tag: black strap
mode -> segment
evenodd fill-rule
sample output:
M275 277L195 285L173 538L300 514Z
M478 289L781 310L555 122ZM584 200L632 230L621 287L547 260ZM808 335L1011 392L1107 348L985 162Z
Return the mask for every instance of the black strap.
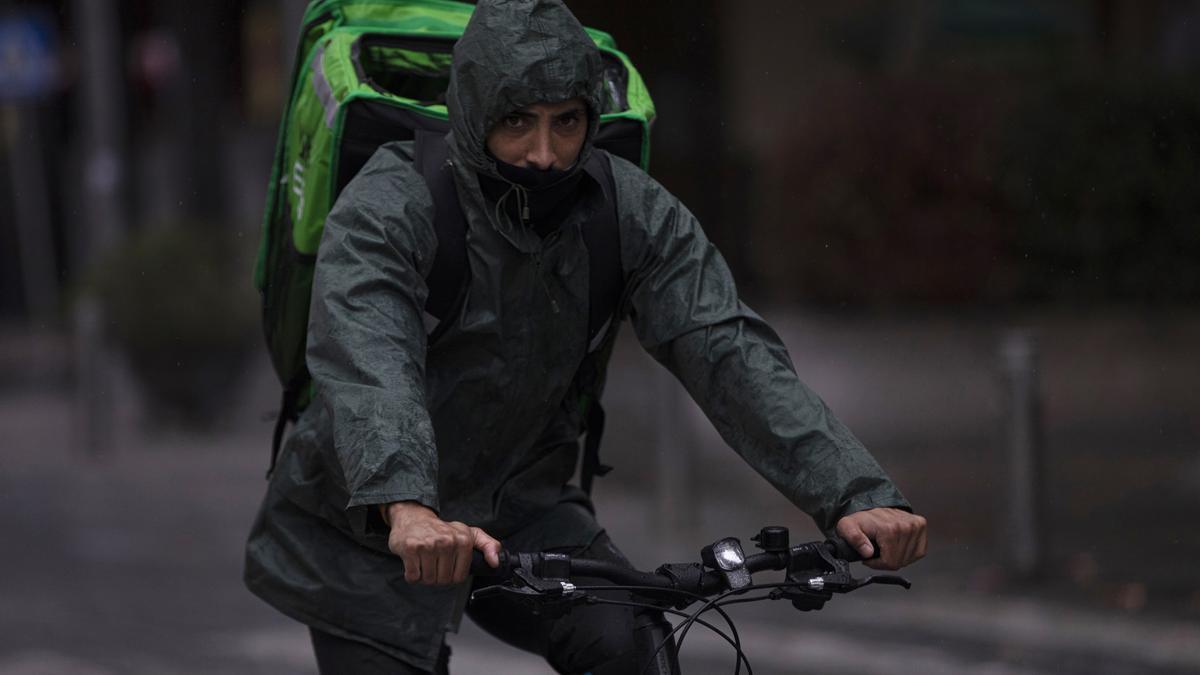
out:
M297 389L293 387L284 387L280 407L273 431L270 462L266 475L268 479L274 471L281 446L284 432L288 423L295 420L298 416L297 403L299 396Z
M601 187L604 195L604 205L601 210L582 226L582 233L589 256L589 343L597 337L617 311L624 289L623 271L621 266L619 232L614 180L610 161L599 152L594 152L584 168Z
M594 217L584 224L582 233L589 255L589 352L585 357L578 376L583 378L586 434L580 476L581 489L590 496L594 477L607 475L613 467L601 463L599 452L605 424L605 412L600 401L601 353L599 349L592 349L593 343L604 338L600 334L606 331L610 322L615 321L624 288L624 278L620 257L620 245L615 184L610 161L599 153L594 153L585 168L596 180L604 192L604 206Z
M587 495L591 494L594 477L607 475L613 467L600 463L599 450L605 423L605 413L598 398L589 397L585 403L587 407L586 420L586 433L580 479L581 487Z
M418 130L415 136L414 165L426 182L434 202L434 227L438 242L433 267L426 281L429 292L425 308L428 313L441 320L450 312L464 287L468 269L466 245L467 221L461 207L451 169L448 164L448 147L441 133Z

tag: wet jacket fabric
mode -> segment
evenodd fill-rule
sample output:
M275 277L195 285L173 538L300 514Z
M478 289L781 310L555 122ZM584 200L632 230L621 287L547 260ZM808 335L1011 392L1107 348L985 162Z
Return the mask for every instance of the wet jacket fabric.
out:
M558 1L481 1L456 49L448 97L452 130L447 138L456 185L467 224L468 282L457 307L429 334L423 309L436 246L430 192L412 165L411 144L385 144L343 192L328 218L316 263L307 356L317 392L282 451L247 547L246 582L250 589L285 613L326 632L371 644L421 668L433 667L445 632L461 612L465 589L406 585L398 558L390 554L377 505L413 499L437 511L442 519L478 526L517 550L588 545L599 533L585 495L569 483L575 471L582 423L579 394L592 383L578 373L588 353L604 361L616 336L617 320L599 340L588 340L588 261L580 226L605 203L601 186L584 173L574 206L556 230L543 238L483 195L479 175L502 179L485 147L486 132L504 114L533 103L583 97L591 110L588 140L573 172L592 154L600 100L600 61L595 47L571 14ZM616 157L602 156L612 163L625 284L619 317L630 321L642 346L679 379L737 453L827 531L845 514L879 506L908 505L864 448L797 377L779 337L739 299L728 268L687 208L639 168Z

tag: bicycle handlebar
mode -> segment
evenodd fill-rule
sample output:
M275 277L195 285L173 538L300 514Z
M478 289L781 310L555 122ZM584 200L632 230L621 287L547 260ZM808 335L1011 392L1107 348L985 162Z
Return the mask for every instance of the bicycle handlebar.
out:
M470 571L476 576L494 578L497 582L472 591L471 603L502 596L537 615L553 620L570 612L575 605L605 603L649 607L686 618L661 640L642 671L657 663L655 657L671 644L671 637L679 630L678 645L694 622L720 633L738 651L737 673L746 659L731 618L720 608L727 603L788 599L797 611L819 610L836 593L847 593L874 582L910 587L909 581L897 576L873 576L858 580L850 574L849 563L862 560L857 551L843 540L835 538L790 546L786 527L765 527L752 539L762 551L747 556L737 538L723 538L701 549L701 562L662 565L653 572L640 571L617 563L552 553L501 552L498 568L488 566L481 553L475 551ZM786 570L785 581L755 585L750 574L771 570ZM729 624L731 637L700 619L705 612L719 611ZM603 590L622 590L642 599L639 603L605 598ZM728 596L766 590L770 592L731 599ZM689 614L680 611L698 601L701 607ZM610 584L587 585L586 579L604 580Z
M785 570L792 583L809 584L811 590L826 596L830 592L848 592L866 584L879 583L908 586L907 580L896 577L873 577L863 580L854 579L848 572L848 563L864 560L857 550L840 538L787 546L787 533L784 528L768 527L754 538L763 551L753 555L745 555L737 539L721 539L702 550L702 563L679 563L661 566L653 572L645 572L615 563L541 552L501 551L499 568L489 567L477 550L470 569L476 577L497 578L498 582L518 578L521 584L540 593L553 594L573 590L581 579L600 579L616 585L643 587L642 595L655 595L654 591L705 597L751 585L750 573ZM767 540L767 533L773 530L778 538Z
M643 572L633 568L621 566L615 563L569 556L571 577L593 577L629 586L661 586L666 578L659 572ZM847 562L858 562L864 560L855 549L843 539L834 538L818 542L793 545L791 551L763 552L745 558L745 567L750 572L765 572L771 569L786 569L791 557L816 545L822 546L834 557ZM515 551L501 550L500 555L500 567L493 567L487 564L481 551L475 551L470 560L470 572L477 577L492 577L509 578L513 570L519 566L521 555L541 556L540 551L529 554Z

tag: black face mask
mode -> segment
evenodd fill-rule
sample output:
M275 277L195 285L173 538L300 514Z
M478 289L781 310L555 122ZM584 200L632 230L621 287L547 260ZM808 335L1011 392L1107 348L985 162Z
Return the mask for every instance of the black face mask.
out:
M520 167L509 164L493 157L502 180L483 174L479 175L481 187L486 198L493 203L503 200L503 209L514 223L521 223L533 228L542 237L556 229L569 212L574 204L583 172L553 169L542 170ZM526 199L517 199L513 191L513 185L519 186L525 193ZM523 223L519 203L528 206L528 220Z
M532 192L541 190L550 187L567 176L569 172L552 168L543 170L517 166L495 159L496 166L499 174L506 180L521 186Z

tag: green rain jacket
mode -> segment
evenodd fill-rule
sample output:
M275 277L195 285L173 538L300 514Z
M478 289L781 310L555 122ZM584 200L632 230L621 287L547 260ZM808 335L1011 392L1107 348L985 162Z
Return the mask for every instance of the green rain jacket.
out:
M317 394L283 448L247 547L246 582L251 590L286 614L323 630L371 644L419 667L432 668L446 630L455 626L465 590L405 584L399 559L387 551L387 533L375 505L413 499L437 511L443 519L479 526L511 547L586 546L599 529L541 523L537 540L521 539L522 528L541 519L561 500L588 501L573 485L583 421L577 403L585 385L578 373L588 351L588 263L580 225L604 202L599 187L585 174L577 203L558 229L545 238L513 222L482 195L478 174L500 177L485 147L486 131L505 114L532 103L582 97L598 112L601 64L596 47L560 1L481 1L455 50L448 102L452 130L448 138L456 185L467 222L468 284L461 304L428 339L423 310L436 247L431 195L413 166L409 144L385 144L343 192L327 219L316 265L307 355ZM728 268L687 208L637 166L608 155L614 177L625 288L619 316L630 320L643 347L680 380L733 450L828 532L844 514L881 506L907 508L907 503L866 450L797 377L782 342L758 315L740 302ZM614 321L593 353L606 360L620 322ZM589 138L575 171L590 155L599 115L592 114Z

